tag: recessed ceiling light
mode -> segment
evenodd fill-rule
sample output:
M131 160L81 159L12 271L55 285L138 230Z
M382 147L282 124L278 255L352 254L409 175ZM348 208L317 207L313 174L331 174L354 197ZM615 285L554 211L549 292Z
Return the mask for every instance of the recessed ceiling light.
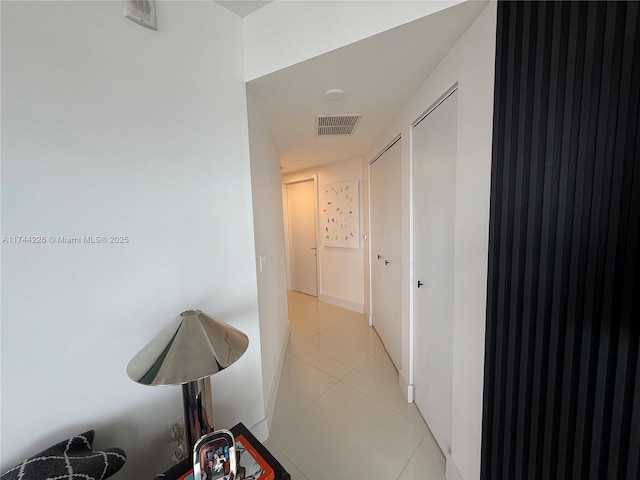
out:
M338 100L344 97L345 92L343 90L339 89L328 89L324 94L325 98L333 101Z

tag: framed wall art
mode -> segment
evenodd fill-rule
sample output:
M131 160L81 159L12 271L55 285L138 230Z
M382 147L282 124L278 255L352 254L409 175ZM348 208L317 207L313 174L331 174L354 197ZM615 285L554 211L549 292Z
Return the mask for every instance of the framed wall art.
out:
M320 234L323 246L332 247L360 248L359 237L359 197L358 180L350 180L337 183L322 185L320 189Z

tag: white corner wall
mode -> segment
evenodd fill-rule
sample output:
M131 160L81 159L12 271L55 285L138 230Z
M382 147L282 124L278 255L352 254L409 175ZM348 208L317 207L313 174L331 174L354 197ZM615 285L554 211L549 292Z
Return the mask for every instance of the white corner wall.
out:
M187 308L199 308L249 334L250 348L236 364L212 378L217 427L228 427L242 420L249 427L265 420L254 244L241 19L214 2L157 2L159 32L145 29L122 17L122 2L2 2L2 236L42 236L47 243L2 243L2 437L1 470L53 443L90 428L97 429L96 447L121 446L129 458L118 478L149 478L168 467L170 448L166 423L182 414L180 387L152 388L133 383L124 372L129 359L169 321ZM127 236L126 244L62 244L49 237Z
M289 330L286 289L286 276L282 196L279 153L266 124L248 89L247 95L253 203L256 267L257 272L260 326L260 334L264 396L266 402L267 420L265 427L270 426L278 390L280 374L289 336ZM261 432L253 431L256 436ZM262 268L260 263L262 257Z
M244 18L245 64L245 79L248 81L347 45L357 41L445 9L460 3L465 0L432 0L426 1L404 0L370 1L282 0L270 3Z
M403 235L402 253L407 270L403 272L403 355L400 384L413 384L411 355L412 341L412 314L411 193L411 125L451 87L458 83L458 123L456 189L454 311L453 415L451 464L447 466L449 478L478 479L480 475L486 294L493 103L496 16L496 2L489 2L467 30L407 104L400 116L363 158L363 171L367 172L367 165L395 136L402 135ZM369 304L369 286L367 282L365 304Z
M364 241L360 238L360 248L349 248L325 247L320 242L317 246L319 271L319 281L318 296L319 300L346 308L361 313L363 312L364 293L363 289L364 279ZM364 215L363 202L361 159L353 159L286 174L282 176L282 183L293 182L311 177L316 173L318 177L318 190L323 185L357 179L359 183L360 207L360 227L361 237L363 232L363 219Z

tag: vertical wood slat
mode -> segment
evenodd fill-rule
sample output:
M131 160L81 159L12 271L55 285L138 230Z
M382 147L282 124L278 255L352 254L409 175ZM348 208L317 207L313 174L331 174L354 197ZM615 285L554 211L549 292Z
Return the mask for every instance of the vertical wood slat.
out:
M581 197L580 190L581 186L578 180L578 153L580 137L580 120L579 115L582 98L581 93L584 86L584 77L576 73L584 70L584 55L577 45L584 45L586 33L585 19L586 15L586 4L581 2L572 3L573 11L569 21L574 25L570 30L569 51L576 54L570 56L571 62L568 66L568 70L572 76L567 79L567 85L576 85L572 88L571 105L568 114L564 117L565 125L564 147L562 155L569 167L568 177L573 179L567 192L568 210L572 220L565 222L567 244L571 245L572 225L580 225L581 218L575 213L575 198ZM571 412L575 410L575 393L576 383L573 378L561 383L558 387L560 395L558 446L557 465L556 470L563 478L571 478L567 473L567 452L573 449L573 440L568 433L575 423L571 417ZM563 309L562 316L569 317L573 305L568 299L576 297L570 293L575 288L577 275L574 250L566 248L561 255L565 262L565 289L562 293ZM574 322L566 322L564 353L557 361L562 363L562 372L571 371L574 367L574 351L578 333Z
M482 463L482 479L637 479L640 472L640 145L640 16L636 2L498 2L491 206L490 215Z

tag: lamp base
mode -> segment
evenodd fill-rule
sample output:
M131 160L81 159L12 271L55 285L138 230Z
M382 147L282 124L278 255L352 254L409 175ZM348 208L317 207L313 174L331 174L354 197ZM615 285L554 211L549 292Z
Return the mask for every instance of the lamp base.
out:
M205 378L187 383L182 385L186 444L187 444L189 462L193 465L193 449L195 444L200 437L210 432L214 431L213 416L213 408L210 376Z

